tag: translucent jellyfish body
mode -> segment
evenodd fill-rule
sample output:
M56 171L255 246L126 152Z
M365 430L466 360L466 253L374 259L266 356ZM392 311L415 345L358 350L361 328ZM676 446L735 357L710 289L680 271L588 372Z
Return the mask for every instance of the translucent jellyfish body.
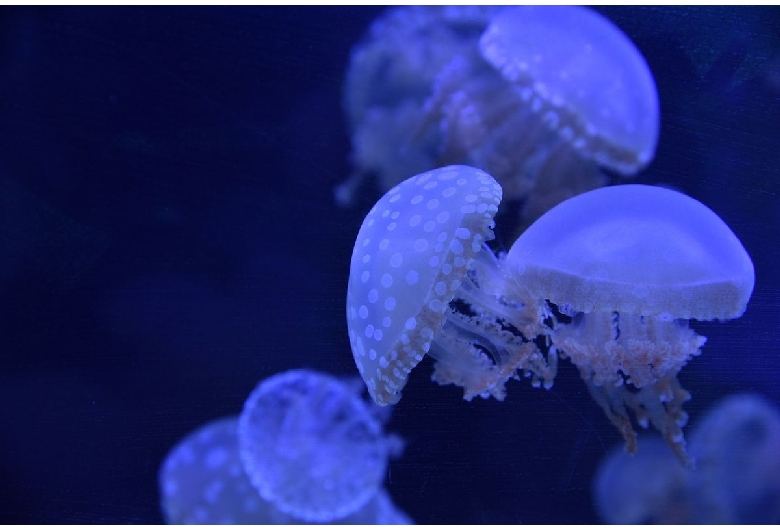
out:
M449 11L445 8L399 9L376 22L368 40L355 50L347 79L345 100L353 133L353 177L340 189L345 198L355 188L359 175L378 174L384 191L408 175L440 165L464 163L486 170L502 184L507 199L524 199L523 218L528 224L556 203L584 191L605 185L606 179L599 170L600 165L624 175L633 175L653 159L659 131L659 106L655 84L647 64L629 38L605 18L588 8L567 6L524 6L499 9ZM381 82L390 77L394 104L387 104ZM415 23L398 24L404 18L414 19Z
M570 316L572 322L559 325L551 335L554 347L577 365L593 396L625 437L630 453L636 450L636 440L628 412L632 411L641 425L654 424L682 461L688 462L681 428L687 421L681 405L690 397L677 381L677 373L692 356L698 355L706 339L688 328L688 320L730 319L743 315L754 285L754 269L749 256L734 233L715 213L694 199L665 188L640 185L623 185L594 190L563 202L546 213L518 238L507 255L507 265L516 280L534 296L556 304L562 314Z
M240 419L238 432L240 455L251 482L263 498L287 514L304 521L323 522L344 518L366 505L376 494L382 484L389 456L398 449L398 440L383 433L382 424L371 412L356 390L336 378L308 370L293 370L272 377L260 383L246 401Z
M437 360L433 379L442 384L452 383L464 387L467 400L476 395L504 397L504 383L519 369L532 375L536 383L550 382L555 374L555 359L546 360L532 340L541 332L542 315L538 306L523 303L528 297L514 289L517 285L506 281L508 274L484 243L493 237L493 220L502 196L501 186L486 172L467 166L447 166L412 177L392 189L377 202L367 215L357 236L351 259L346 311L350 342L357 367L376 403L383 405L396 403L411 371L427 353Z
M439 73L455 56L477 54L477 39L498 8L486 6L410 6L389 9L372 24L364 39L354 47L344 83L343 104L352 135L352 162L354 169L352 176L336 189L336 200L343 205L350 204L361 181L368 176L375 176L383 192L410 176L435 167L439 148L439 136L435 127L424 130L424 115L420 110L428 97Z
M261 497L258 491L254 488L244 470L239 454L238 435L238 416L217 419L199 428L184 438L170 451L160 469L159 480L163 516L166 524L300 524L306 522L283 512ZM411 520L395 506L387 493L382 489L360 509L345 518L330 522L342 524L411 524Z
M663 439L651 436L641 436L642 451L635 455L629 455L620 448L614 449L599 465L593 484L593 498L601 521L607 524L631 525L642 524L687 524L693 521L693 497L690 487L691 472L680 465L678 460Z
M741 394L726 397L714 406L694 427L690 436L690 453L696 462L696 470L692 475L692 490L696 493L695 518L692 522L698 524L780 524L780 408L760 396L752 394Z

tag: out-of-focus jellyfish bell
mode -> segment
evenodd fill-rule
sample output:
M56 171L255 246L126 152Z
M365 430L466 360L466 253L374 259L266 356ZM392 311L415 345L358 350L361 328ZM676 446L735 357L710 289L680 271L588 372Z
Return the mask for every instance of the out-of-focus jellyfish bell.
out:
M441 116L445 160L460 160L488 171L503 185L508 199L525 199L523 218L528 224L554 205L572 196L604 185L606 180L599 170L599 165L627 176L636 173L653 159L658 139L660 118L656 85L646 61L628 37L610 21L591 9L577 6L517 6L504 9L492 19L478 42L482 57L489 67L474 61L454 60L438 79L435 92L428 102L428 111Z
M518 238L506 257L514 278L534 296L558 306L560 312L573 318L570 323L557 326L552 335L553 346L577 365L592 394L624 436L630 453L636 450L636 439L627 410L632 410L640 424L653 423L683 462L688 462L681 428L687 421L681 405L690 397L677 381L677 373L691 357L698 354L706 339L688 328L688 320L724 320L742 316L754 286L754 269L749 256L730 228L709 208L682 193L659 187L639 185L623 185L594 190L565 201L546 213Z
M751 394L727 396L713 407L694 427L690 436L690 453L696 462L696 471L692 476L692 488L696 493L695 524L780 524L780 409L760 396Z
M691 472L680 465L678 460L664 441L654 436L641 436L642 451L635 455L629 455L619 448L614 449L599 465L593 484L593 495L597 511L602 522L609 524L629 525L644 524L686 524L692 522L693 501L689 486Z
M371 412L354 388L331 376L308 370L292 370L272 377L260 383L246 401L240 419L238 432L240 455L249 478L262 497L286 513L300 520L311 522L325 522L344 518L366 505L376 494L381 485L389 457L398 449L398 439L384 434L382 424Z
M159 480L163 516L167 524L301 524L306 522L283 512L261 497L245 473L239 454L238 435L238 416L215 420L199 428L184 438L170 451L160 469ZM360 509L344 518L329 521L336 524L412 524L408 516L396 507L385 490L381 490Z
M355 362L375 402L381 405L396 403L411 371L427 353L437 360L433 379L441 384L451 383L464 387L467 400L476 395L503 397L505 381L514 375L516 368L532 374L536 383L551 381L555 374L555 359L545 360L533 341L539 330L542 315L539 308L522 302L526 297L520 292L513 292L501 264L483 243L493 238L492 229L502 194L501 187L486 172L467 166L447 166L408 179L385 194L368 213L357 236L351 260L346 309L349 337Z
M187 436L171 450L160 469L159 478L162 511L167 524L248 524L269 523L279 520L282 514L259 496L244 473L238 450L237 437L238 417L227 417L206 424Z

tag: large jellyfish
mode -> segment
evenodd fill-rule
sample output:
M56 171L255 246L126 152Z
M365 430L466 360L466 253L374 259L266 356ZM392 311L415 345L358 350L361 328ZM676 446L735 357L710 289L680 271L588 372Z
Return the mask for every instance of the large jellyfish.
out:
M363 175L377 174L385 191L408 175L443 164L466 163L489 171L502 185L507 199L524 199L522 218L528 224L561 200L607 183L599 165L623 175L633 175L653 159L659 131L659 105L654 80L645 60L627 36L605 18L590 9L573 6L523 6L500 9L466 10L400 8L376 22L368 40L355 50L347 78L345 103L353 132L353 176L338 190L345 203ZM407 18L415 22L399 24Z
M374 497L381 486L389 458L399 451L399 439L384 434L382 423L361 398L356 389L333 377L309 370L299 369L278 374L260 383L246 401L239 421L238 436L241 459L251 482L265 500L296 519L313 522L325 522L343 518L362 508Z
M623 435L630 453L636 450L636 439L628 412L632 411L642 426L652 422L683 462L688 463L682 429L687 419L681 405L690 397L677 381L677 373L693 356L698 355L706 339L689 328L688 320L725 320L742 316L754 287L754 269L751 259L737 237L717 215L695 199L665 188L641 185L621 185L594 190L565 201L547 212L517 239L506 258L513 280L523 285L533 297L555 304L561 313L570 317L572 322L557 326L551 336L557 351L577 365L591 393Z
M355 362L375 402L381 405L396 403L412 369L428 354L436 359L434 379L441 384L452 383L464 387L467 400L476 395L504 397L504 382L520 370L531 375L535 383L551 383L556 368L554 355L546 360L533 340L543 332L542 322L546 306L525 302L531 300L517 283L507 282L508 272L483 243L493 238L492 229L502 194L500 185L487 173L469 166L447 166L408 179L385 194L368 213L357 236L351 260L346 310L349 336Z
M693 428L690 437L690 453L696 462L696 471L692 475L692 488L696 493L695 524L780 524L780 407L755 394L740 394L722 398Z
M306 521L292 517L261 497L258 491L254 488L245 472L239 455L238 436L238 416L231 416L212 421L200 427L181 440L167 455L160 469L159 482L164 520L169 524L302 524ZM335 524L411 524L411 520L401 511L396 508L386 491L382 489L360 509L345 518L330 521Z

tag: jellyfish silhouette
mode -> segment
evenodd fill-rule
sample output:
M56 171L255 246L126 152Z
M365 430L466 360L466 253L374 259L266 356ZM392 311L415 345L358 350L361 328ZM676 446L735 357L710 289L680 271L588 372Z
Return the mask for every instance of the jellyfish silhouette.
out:
M369 40L356 49L348 74L346 106L353 132L353 175L339 190L343 198L354 193L360 175L378 174L384 191L409 175L445 164L467 164L487 170L503 186L506 199L524 199L522 218L528 225L546 210L569 197L607 184L600 166L624 175L633 175L653 160L659 132L659 105L655 83L647 63L628 37L608 20L589 8L573 6L519 6L498 10L460 11L457 18L444 9L397 10L374 25L396 31L372 31ZM393 105L389 105L382 82L389 76L392 71ZM404 26L392 22L406 17L415 21ZM408 66L398 72L386 64Z
M723 398L693 427L690 437L690 453L696 462L696 471L692 475L692 488L695 493L695 518L692 522L699 524L780 524L780 408L757 394L738 394Z
M636 451L636 439L628 411L633 412L641 425L654 424L682 461L689 464L682 429L687 419L681 405L690 398L677 379L678 370L700 351L706 340L688 327L688 320L726 320L742 316L752 292L755 278L752 261L737 237L712 210L684 194L664 188L641 185L622 185L593 190L563 202L546 213L516 240L505 259L515 282L522 283L532 296L556 304L561 312L571 317L571 322L560 325L550 334L554 347L577 366L592 395L624 436L629 452Z
M251 483L245 472L239 455L238 434L238 415L215 420L200 427L181 440L167 455L160 469L159 482L164 520L169 524L301 524L306 522L281 511L274 504L263 499ZM385 490L381 489L363 507L344 518L330 521L335 524L412 524L408 516L396 507Z
M346 309L349 337L355 362L375 402L381 405L396 403L412 369L429 353L436 361L433 379L441 384L451 383L464 387L466 398L492 395L500 399L504 397L504 383L520 369L532 376L535 384L550 383L555 374L555 357L545 359L533 340L542 332L545 306L523 302L530 299L518 285L506 281L508 272L483 243L493 238L492 228L502 193L500 185L486 172L467 166L446 166L408 179L382 197L367 215L357 236L351 260Z
M281 511L300 520L312 522L326 522L344 518L365 506L377 493L381 486L390 456L398 452L398 439L384 434L382 424L361 398L355 388L333 377L309 370L300 369L281 373L261 382L249 396L241 413L238 430L239 450L248 477L263 499L274 504Z
M641 440L642 450L633 456L619 447L615 448L600 462L593 483L593 498L599 518L606 524L690 524L693 519L693 493L690 486L691 472L679 464L678 459L662 439L651 435L642 435Z
M689 453L696 462L696 469L687 469L681 466L672 452L661 440L650 436L641 437L642 449L637 455L628 455L624 451L614 450L600 463L593 485L594 498L600 518L610 524L662 523L667 524L780 524L780 409L759 395L751 394L737 394L723 398L694 425L690 435Z

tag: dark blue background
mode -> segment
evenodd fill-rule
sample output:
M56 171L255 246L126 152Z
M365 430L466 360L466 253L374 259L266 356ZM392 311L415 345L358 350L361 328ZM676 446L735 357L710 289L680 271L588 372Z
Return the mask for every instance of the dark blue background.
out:
M340 107L341 82L351 50L380 8L318 7L257 8L33 7L0 10L0 523L160 523L156 474L163 456L183 435L209 420L236 412L257 381L279 371L302 366L339 374L356 374L347 340L344 310L349 255L362 218L379 193L367 188L358 207L345 211L334 206L331 189L348 174L349 139ZM780 219L780 12L777 8L614 8L599 9L627 32L647 58L656 78L662 106L662 132L656 160L636 181L673 185L710 206L733 228L755 260L757 285L746 315L737 321L694 325L710 339L702 354L681 372L681 381L694 395L687 407L694 421L719 395L754 390L780 402L780 278L778 274ZM534 390L527 381L510 383L508 400L464 402L457 389L431 384L428 362L414 372L390 426L409 442L403 458L391 464L386 484L395 501L419 523L595 523L589 486L599 459L620 440L570 365L564 365L552 391ZM498 244L508 248L509 242L499 226Z

